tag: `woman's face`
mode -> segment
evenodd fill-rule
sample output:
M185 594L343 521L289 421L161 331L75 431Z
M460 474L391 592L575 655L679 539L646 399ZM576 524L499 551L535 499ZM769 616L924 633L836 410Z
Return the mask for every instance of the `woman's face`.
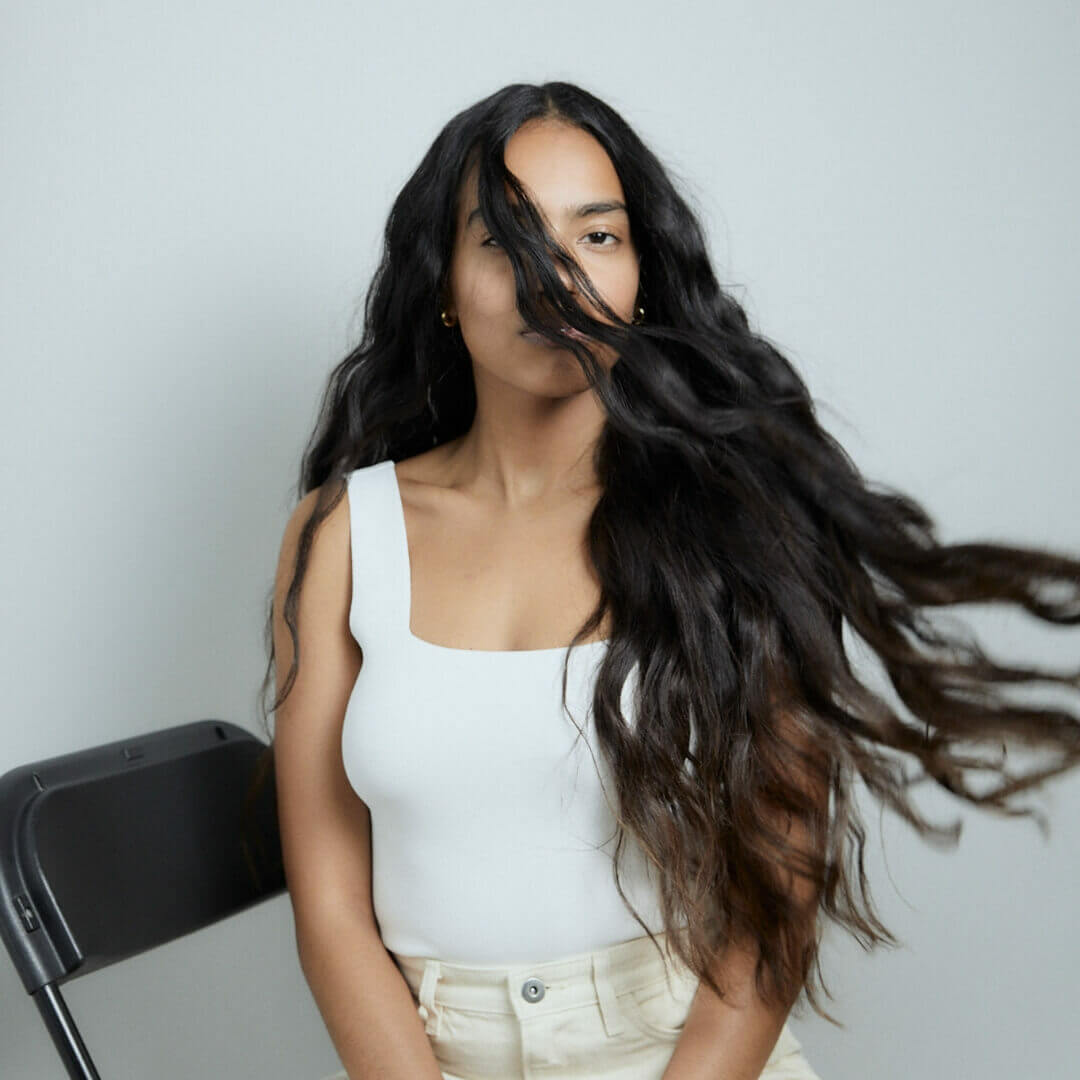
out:
M630 235L628 213L617 204L624 204L624 194L614 167L600 143L583 129L549 121L531 121L521 127L507 142L504 161L545 217L548 229L577 260L606 302L627 322L632 321L639 277L638 257ZM475 168L463 182L445 310L458 320L463 337L477 370L538 393L588 385L573 352L521 336L526 324L516 306L514 275L508 257L490 234L478 210ZM577 289L566 270L556 265L564 283L587 313L600 321L609 322ZM591 341L586 345L603 366L611 367L619 358L611 346Z

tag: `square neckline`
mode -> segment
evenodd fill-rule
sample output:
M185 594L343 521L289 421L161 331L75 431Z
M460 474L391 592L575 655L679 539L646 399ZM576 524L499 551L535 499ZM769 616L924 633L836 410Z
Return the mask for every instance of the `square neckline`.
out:
M404 577L404 630L408 639L423 648L451 654L464 654L491 657L547 657L566 652L571 646L563 645L533 649L476 649L442 645L420 637L411 630L412 584L412 569L404 507L397 471L397 463L392 459L386 459L393 484L393 490L396 506L399 536L403 553ZM611 639L605 638L581 643L573 648L578 649L608 645Z

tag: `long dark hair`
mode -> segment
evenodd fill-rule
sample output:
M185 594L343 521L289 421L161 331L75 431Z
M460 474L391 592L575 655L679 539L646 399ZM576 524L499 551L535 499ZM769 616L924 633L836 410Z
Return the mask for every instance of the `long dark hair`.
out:
M801 990L823 1018L812 975L821 980L819 910L846 928L866 947L899 944L873 911L863 865L864 832L851 793L855 776L928 839L956 844L962 826L929 823L913 806L907 789L927 777L965 801L1004 814L1042 817L1014 797L1080 760L1080 719L1065 710L1010 703L1001 688L1034 680L1080 688L1080 674L994 662L960 624L935 625L924 610L980 600L1017 604L1048 624L1080 622L1080 561L1060 553L987 542L941 544L927 510L909 496L868 480L820 424L804 381L716 281L700 224L659 161L614 109L574 84L508 85L449 120L395 200L385 229L383 253L366 298L362 341L333 369L300 470L298 498L318 489L281 612L293 640L294 660L263 720L289 695L300 661L296 610L314 532L341 498L349 471L384 460L408 458L466 433L476 410L471 361L458 327L440 322L462 180L474 165L483 219L512 264L519 312L531 327L552 336L563 322L616 349L620 360L606 372L584 346L572 346L607 416L592 459L602 492L588 525L587 544L601 587L601 600L571 645L592 635L609 611L612 631L592 700L598 746L614 776L619 829L613 871L618 892L653 942L657 943L620 885L620 856L629 833L659 873L663 919L675 953L720 995L715 959L729 942L754 941L758 950L755 983L764 1000L794 1003ZM641 323L627 323L609 308L570 254L558 244L502 156L506 141L525 121L541 118L576 125L602 143L621 181L640 264ZM843 643L844 621L876 654L910 717L902 716L855 675ZM588 317L560 279L560 264L610 324ZM1024 770L1005 768L1009 744L1049 754ZM620 712L621 686L639 664L633 726ZM264 702L274 668L272 597L265 635L270 657L260 699ZM257 783L273 773L271 741ZM996 779L979 791L971 786L980 773Z

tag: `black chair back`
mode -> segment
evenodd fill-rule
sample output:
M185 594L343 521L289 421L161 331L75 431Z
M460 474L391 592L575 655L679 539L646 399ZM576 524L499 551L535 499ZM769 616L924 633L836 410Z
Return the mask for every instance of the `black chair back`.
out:
M266 744L243 728L210 718L17 767L0 777L0 934L28 993L34 997L71 1078L100 1079L59 991L60 984L196 931L285 891L272 764ZM259 762L266 771L257 798L248 799Z

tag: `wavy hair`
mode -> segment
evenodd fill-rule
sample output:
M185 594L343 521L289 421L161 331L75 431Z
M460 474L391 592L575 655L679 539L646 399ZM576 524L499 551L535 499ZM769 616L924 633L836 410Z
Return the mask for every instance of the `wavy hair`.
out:
M295 647L292 665L268 710L264 702L274 668L271 596L265 634L270 657L260 696L264 721L287 697L299 668L298 601L313 536L343 494L348 472L389 458L400 461L467 432L476 404L470 357L457 324L449 331L440 321L462 181L475 165L482 216L513 267L518 309L529 326L554 340L563 323L615 348L620 360L606 372L582 342L570 344L606 414L592 458L602 493L587 526L587 546L601 586L600 601L569 647L592 635L609 611L612 631L591 699L597 743L614 779L618 828L613 870L617 891L654 944L658 944L620 885L621 854L629 834L659 874L661 911L672 950L716 993L726 994L716 962L731 942L756 942L755 986L762 999L793 1004L803 991L818 1014L843 1028L819 1003L821 913L849 930L865 948L900 944L873 911L863 861L865 833L851 794L854 777L932 842L957 844L962 824L936 825L922 818L907 792L928 778L958 798L997 813L1042 817L1014 798L1080 761L1080 719L1066 710L1010 703L1002 689L1030 681L1080 688L1080 673L998 663L961 624L935 625L926 609L989 601L1018 605L1046 623L1080 623L1080 561L1061 553L988 542L940 543L930 514L913 497L867 480L818 419L805 383L772 343L752 330L742 306L717 283L700 223L658 159L612 107L573 83L510 84L457 114L442 129L392 205L379 264L366 295L362 339L332 371L300 469L298 496L320 492L302 532L282 614ZM627 323L607 305L504 163L504 144L523 123L536 118L577 125L603 145L622 183L639 264L641 323ZM853 671L843 642L844 622L876 655L909 715L901 715ZM1041 764L1009 771L1008 744L1048 754ZM559 265L611 323L588 316L561 281ZM638 664L632 726L620 711L621 688ZM273 770L272 739L254 781L257 788ZM983 773L994 779L983 791L971 785Z

